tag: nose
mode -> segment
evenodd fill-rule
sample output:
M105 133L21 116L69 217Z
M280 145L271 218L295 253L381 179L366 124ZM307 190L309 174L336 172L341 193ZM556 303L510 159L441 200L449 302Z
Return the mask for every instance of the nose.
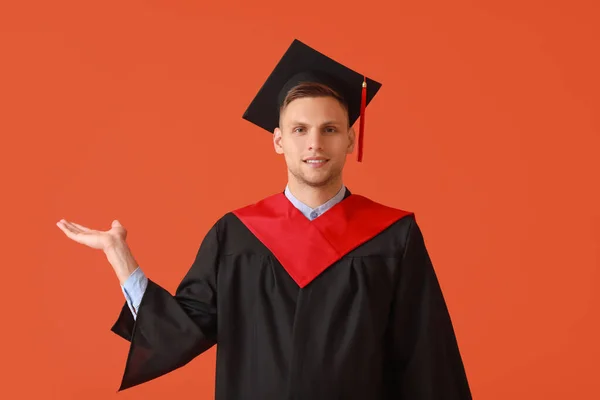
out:
M311 129L309 133L308 148L311 151L318 151L322 150L323 142L322 144L323 138L321 134L318 129Z

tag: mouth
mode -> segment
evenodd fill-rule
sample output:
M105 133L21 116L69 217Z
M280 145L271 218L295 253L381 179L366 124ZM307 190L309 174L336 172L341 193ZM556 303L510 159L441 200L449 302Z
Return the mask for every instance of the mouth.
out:
M324 158L318 157L312 157L303 160L304 163L307 164L312 167L320 167L326 164L329 160Z

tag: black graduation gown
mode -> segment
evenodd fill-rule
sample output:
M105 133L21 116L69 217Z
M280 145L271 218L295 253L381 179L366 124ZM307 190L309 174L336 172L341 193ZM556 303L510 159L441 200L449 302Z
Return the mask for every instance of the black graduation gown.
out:
M280 193L251 206L226 214L215 223L201 244L191 268L173 295L150 279L135 321L125 303L112 330L131 343L120 390L148 381L181 367L217 343L216 388L215 399L220 400L249 399L266 400L409 399L414 400L453 399L472 399L449 313L414 214L382 206L358 195L351 194L317 219L309 221Z

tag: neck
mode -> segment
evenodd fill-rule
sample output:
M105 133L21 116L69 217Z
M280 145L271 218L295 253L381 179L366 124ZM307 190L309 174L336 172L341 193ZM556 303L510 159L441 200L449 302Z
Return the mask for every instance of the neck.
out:
M319 207L334 197L343 187L343 183L341 179L332 182L323 186L315 187L308 185L299 183L291 179L288 182L288 187L290 191L297 199L311 208Z

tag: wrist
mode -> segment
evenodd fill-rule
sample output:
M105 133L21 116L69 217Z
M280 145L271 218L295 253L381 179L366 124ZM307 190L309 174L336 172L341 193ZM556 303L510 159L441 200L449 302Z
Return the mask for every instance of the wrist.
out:
M122 286L129 277L136 269L138 265L125 241L115 241L104 250L105 254L115 273Z

